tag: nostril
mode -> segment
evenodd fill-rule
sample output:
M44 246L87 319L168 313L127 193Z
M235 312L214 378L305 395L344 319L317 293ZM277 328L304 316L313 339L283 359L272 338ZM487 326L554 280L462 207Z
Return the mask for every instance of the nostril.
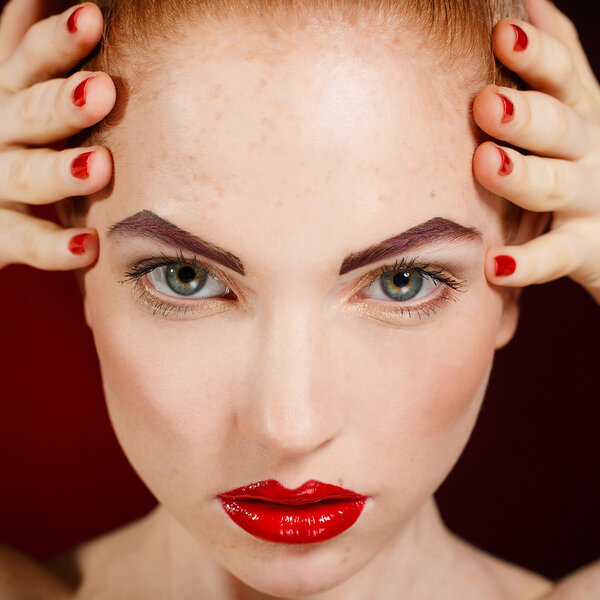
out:
M268 407L255 407L242 415L238 415L238 427L243 437L253 444L260 446L266 453L281 458L295 458L315 451L330 443L337 433L326 420L312 417L306 414L293 415L289 412L282 414L269 412Z

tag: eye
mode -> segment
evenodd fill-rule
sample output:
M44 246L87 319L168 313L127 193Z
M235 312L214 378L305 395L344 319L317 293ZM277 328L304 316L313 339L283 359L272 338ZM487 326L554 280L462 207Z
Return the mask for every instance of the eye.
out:
M189 263L173 263L157 267L147 273L147 278L150 284L158 291L170 297L201 298L207 298L216 296L221 297L229 293L229 288L218 279L200 266Z
M432 276L425 273L418 269L412 268L402 268L398 269L385 271L371 282L365 289L373 292L375 294L367 297L380 300L393 300L399 302L406 302L412 300L417 300L427 296L433 292L440 285L440 281Z

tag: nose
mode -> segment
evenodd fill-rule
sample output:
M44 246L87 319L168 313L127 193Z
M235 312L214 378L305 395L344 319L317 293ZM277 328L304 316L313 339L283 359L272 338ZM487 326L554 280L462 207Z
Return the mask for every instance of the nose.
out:
M262 327L250 364L243 404L237 414L239 430L245 438L264 447L266 451L280 458L289 458L304 455L326 444L338 435L343 426L345 416L341 408L340 386L327 377L330 350L322 325L316 320L298 316L294 319L274 318L267 325Z

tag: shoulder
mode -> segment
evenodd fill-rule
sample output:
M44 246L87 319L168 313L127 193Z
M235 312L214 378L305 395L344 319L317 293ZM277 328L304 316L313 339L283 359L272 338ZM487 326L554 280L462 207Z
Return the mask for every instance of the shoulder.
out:
M44 565L56 578L75 590L70 600L144 600L163 597L156 593L154 575L160 576L161 564L156 562L156 549L158 545L154 531L152 515L148 515L136 521L86 542L69 551L48 560Z
M4 600L28 600L32 598L43 598L47 600L66 600L72 598L74 591L40 564L26 556L16 551L0 545L0 597Z
M98 537L46 561L39 563L16 551L0 545L0 600L80 600L115 600L119 599L134 600L160 597L153 593L146 569L153 540L151 520L145 517L126 526Z
M493 587L498 598L506 598L512 600L546 600L546 596L552 592L555 583L539 574L499 558L488 553L457 536L454 536L455 554L462 559L462 564L473 564L473 572L493 583Z
M557 583L551 592L538 599L540 600L597 600L600 596L600 560L570 575Z
M482 567L490 573L504 591L507 598L522 600L598 600L600 596L600 560L570 575L558 582L554 582L538 574L489 554L461 539L456 536L455 541L463 551L471 554Z

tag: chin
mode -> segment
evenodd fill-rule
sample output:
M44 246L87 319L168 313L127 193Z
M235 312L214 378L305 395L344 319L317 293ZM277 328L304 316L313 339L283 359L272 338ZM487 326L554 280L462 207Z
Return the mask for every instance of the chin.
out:
M231 555L224 557L227 561L222 564L233 575L248 586L262 593L277 597L294 598L302 598L325 592L342 584L358 572L371 559L359 544L349 542L341 543L339 539L337 547L327 543L303 545L286 545L263 542L274 547L262 552L258 550L240 553L240 563L232 564Z

